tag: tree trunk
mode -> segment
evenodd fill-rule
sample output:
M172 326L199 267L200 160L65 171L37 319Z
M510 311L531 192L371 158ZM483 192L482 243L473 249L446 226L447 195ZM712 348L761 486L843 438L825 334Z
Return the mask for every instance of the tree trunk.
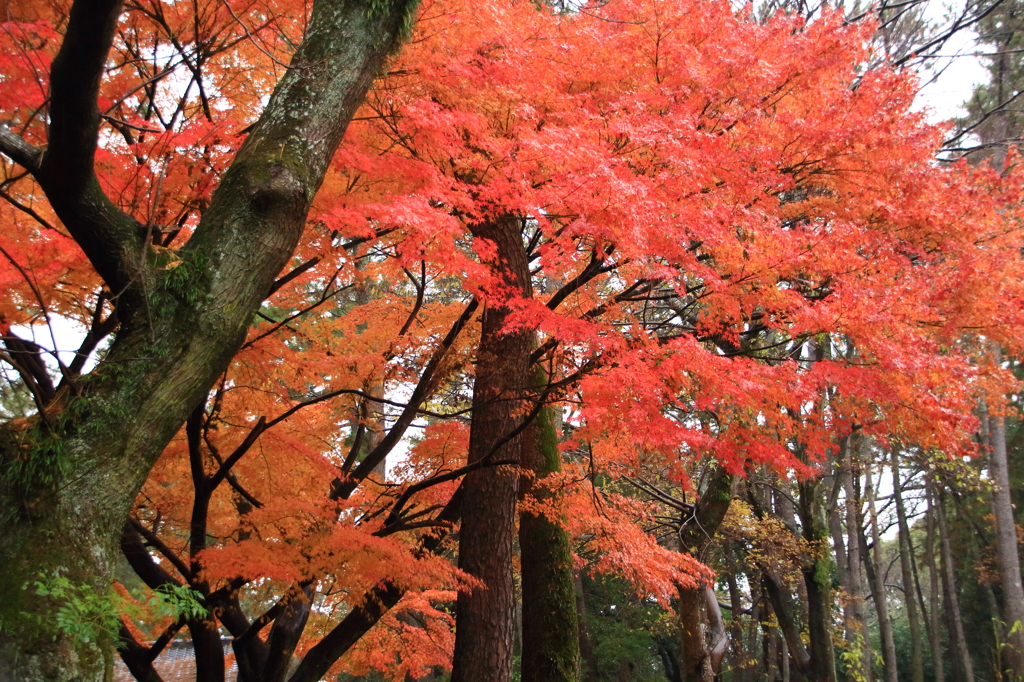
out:
M859 481L859 459L856 454L851 437L847 442L843 480L845 503L845 520L847 531L847 539L849 592L851 603L853 636L849 643L855 647L859 644L862 654L861 666L865 676L870 680L872 667L871 642L867 629L864 610L864 594L861 567L861 538L863 531L860 516L860 486L855 484L855 480Z
M702 587L680 590L678 614L681 627L681 677L684 682L705 680L709 662L716 675L721 663L721 656L717 656L713 641L710 647L706 637L706 590ZM705 489L694 506L689 518L684 518L679 534L681 550L689 553L700 561L704 550L712 541L731 504L734 478L727 470L717 465L709 477Z
M737 571L735 557L732 542L726 542L724 548L727 570L726 579L729 592L730 604L730 628L731 648L730 663L734 682L743 682L749 677L748 672L749 668L743 640L742 599L736 576Z
M831 616L832 598L830 570L831 559L827 542L828 532L825 521L820 481L806 480L798 483L800 495L798 509L803 537L811 555L802 567L807 599L807 626L811 661L808 677L813 680L824 682L836 682L835 656L832 640Z
M967 644L957 597L953 558L948 535L945 513L944 495L940 490L939 497L938 520L943 587L947 606L946 613L950 632L951 650L955 649L957 666L964 682L974 682L973 666Z
M579 637L579 647L581 658L581 680L592 680L597 679L599 670L598 662L587 626L586 600L581 576L579 572L575 570L573 578Z
M509 682L512 670L514 617L513 550L518 474L510 467L489 466L467 474L463 484L465 491L459 547L459 568L483 582L484 587L459 593L452 682ZM468 463L507 461L518 464L521 445L519 435L509 438L525 418L522 396L528 384L527 367L534 334L530 329L505 333L504 326L511 308L491 298L484 303L475 377ZM488 239L496 248L491 269L517 296L530 297L530 277L519 217L508 215L470 227L475 239Z
M1020 680L1024 675L1024 587L1021 580L1021 571L1008 468L1005 417L1000 416L989 416L989 433L992 447L989 462L989 468L992 479L992 506L995 519L995 546L1001 581L1003 602L1002 616L1004 624L1004 646L1001 651L1002 670L1010 680Z
M779 629L786 643L789 655L785 657L794 663L798 671L811 682L825 682L816 676L820 666L815 665L802 640L801 632L793 618L792 614L795 609L790 595L778 576L765 572L763 576L763 585L777 619Z
M681 627L679 652L680 666L680 677L683 682L703 682L702 668L706 647L705 639L704 598L702 588L680 590L677 608L677 613Z
M119 0L79 0L72 6L61 49L51 68L49 135L45 152L12 143L9 131L2 136L0 150L31 171L65 226L117 298L118 333L106 357L94 371L58 394L43 416L7 425L0 434L0 529L6 541L0 547L5 627L0 637L0 680L100 680L110 664L114 626L89 639L54 630L52 615L60 600L30 588L35 582L66 578L72 584L72 600L91 596L113 604L110 587L124 521L155 460L228 364L245 336L254 315L301 237L308 209L344 131L388 53L394 48L411 4L404 2L317 1L314 5L307 34L265 110L222 179L191 240L177 252L181 264L166 271L139 257L148 250L149 230L118 209L103 193L93 168L100 118L96 96L122 8Z
M878 525L873 474L870 466L866 473L866 494L868 505L869 520L871 527L872 546L869 550L866 546L866 538L862 537L865 566L872 589L872 597L878 620L886 682L898 682L895 647L891 620L889 619L884 580L884 572L881 554L881 537Z
M573 561L568 535L562 525L542 515L521 510L519 532L521 566L523 631L522 636L521 675L522 682L578 682L580 675L579 628L573 579ZM561 471L561 458L553 408L545 407L522 434L522 467L535 476L521 481L522 495L531 495L539 504L552 499L551 493L537 484L546 476ZM534 371L534 388L542 388L545 383L543 370L538 366Z
M913 544L902 496L898 454L895 449L891 452L894 499L898 519L900 563L906 608L912 648L911 662L912 674L912 682L923 682L924 678L921 626L915 596L915 579L911 564L913 549Z
M939 592L940 577L935 559L935 520L937 512L930 484L926 484L926 493L928 504L928 509L926 519L926 537L925 560L929 574L929 593L930 615L929 642L931 650L934 670L933 674L936 682L945 682L944 660L942 654L939 619L939 605L940 601Z

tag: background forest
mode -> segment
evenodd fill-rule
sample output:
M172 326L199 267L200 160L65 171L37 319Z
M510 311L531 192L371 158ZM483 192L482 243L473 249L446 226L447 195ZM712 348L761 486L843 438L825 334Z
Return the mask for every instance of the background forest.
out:
M976 0L944 9L916 0L857 6L782 0L743 6L714 0L610 0L585 4L489 0L8 0L0 17L0 376L0 681L165 680L167 651L188 649L196 681L570 682L575 681L1024 681L1024 597L1020 561L1024 507L1024 432L1019 397L1024 371L1024 173L1016 150L1024 132L1024 7L1016 0ZM956 52L987 70L958 120L936 124L914 102Z

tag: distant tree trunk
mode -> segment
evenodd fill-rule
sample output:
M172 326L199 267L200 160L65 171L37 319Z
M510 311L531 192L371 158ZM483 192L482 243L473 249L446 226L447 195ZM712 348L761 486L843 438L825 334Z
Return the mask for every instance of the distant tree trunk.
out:
M1008 468L1005 418L1001 415L988 416L991 447L989 466L992 483L992 506L995 519L995 546L1001 581L1003 601L1002 616L1005 628L1004 633L1005 646L1001 652L1002 671L1012 680L1020 680L1024 675L1024 587L1021 580L1021 571Z
M465 478L459 548L459 568L483 582L485 587L458 594L457 625L451 682L509 682L512 670L514 617L513 548L518 475L506 467L490 466L470 473ZM488 302L484 304L476 368L468 460L470 464L486 461L518 461L521 444L518 436L499 444L521 423L525 414L521 399L528 382L526 369L534 335L531 330L504 331L509 308ZM529 297L531 290L528 266L519 217L508 215L470 227L475 239L488 239L496 248L490 267L520 296Z
M383 376L371 376L363 385L363 391L369 399L364 399L356 408L353 421L353 433L357 433L362 426L361 443L361 453L371 453L384 437L385 417L383 403L371 399L384 397L384 387ZM373 301L373 290L361 279L357 279L355 286L355 301L357 305L365 305ZM373 470L373 476L381 483L386 481L387 458L383 457ZM364 271L368 263L367 259L356 259L356 267L358 271Z
M872 671L871 641L867 632L864 609L864 594L861 569L861 539L863 532L860 516L860 504L859 485L855 485L855 474L859 478L859 461L851 438L846 443L844 463L843 480L845 503L845 520L847 531L848 572L849 586L848 591L851 601L851 609L854 620L852 637L849 643L856 646L858 642L862 652L862 670L869 680Z
M792 603L792 597L778 576L766 571L763 575L763 585L770 602L778 623L778 627L785 641L789 653L782 658L794 662L798 671L811 682L826 682L823 678L819 677L820 666L815 665L810 654L804 644L801 636L801 632L792 616L796 608Z
M579 627L573 578L572 555L568 535L562 525L542 515L521 510L519 532L522 590L522 639L521 678L523 682L578 682L580 675ZM522 495L530 494L539 502L551 500L551 493L537 485L545 476L561 471L561 460L553 408L545 407L522 434L522 467L534 475L521 481ZM543 369L536 367L533 386L540 389L545 383Z
M746 651L749 657L746 680L757 680L767 678L767 671L762 669L756 656L758 652L758 635L761 627L764 609L762 592L760 588L760 581L755 582L751 581L749 587L752 604L750 615L750 626L747 633ZM749 581L751 576L747 576Z
M774 607L765 585L769 577L763 573L758 584L752 587L758 595L756 619L761 633L761 662L764 680L775 680L777 676L776 649L777 628L770 625L771 613ZM753 628L752 633L752 640L756 635L758 628ZM752 650L754 642L752 641Z
M587 626L587 618L586 601L580 572L575 571L573 577L579 637L579 646L581 658L581 680L596 680L599 672L599 666Z
M798 506L802 534L810 553L808 560L803 563L802 569L807 602L807 626L810 654L810 670L807 677L818 682L837 682L831 623L832 596L830 570L831 559L827 542L828 535L820 480L804 480L797 483L800 496Z
M924 676L921 630L914 590L915 579L911 564L913 548L905 507L903 502L899 472L899 456L894 448L891 454L894 497L899 529L899 545L901 572L912 648L911 660L912 674L912 682L923 682Z
M939 616L940 607L939 588L940 578L935 558L935 521L937 510L934 501L934 495L930 484L926 484L926 495L928 503L928 509L926 517L926 537L925 560L929 574L929 593L930 615L929 641L931 650L934 670L934 678L936 682L945 682L945 674L940 633Z
M727 572L725 576L729 592L730 604L730 626L731 654L730 659L734 682L743 682L749 677L748 672L749 668L743 641L742 606L742 596L736 578L737 569L732 542L727 542L724 547L727 566Z
M886 682L898 682L896 666L896 654L891 622L889 618L884 579L884 571L881 554L881 537L878 525L873 471L869 468L866 473L866 484L865 489L868 505L869 521L871 526L872 548L863 547L865 565L872 588L873 600L878 620ZM866 539L862 535L862 540L866 545Z
M953 558L949 540L945 515L944 493L939 490L938 497L939 501L938 520L943 587L945 595L946 612L950 633L951 650L955 649L957 666L964 682L974 682L974 675L972 662L966 642L956 589Z

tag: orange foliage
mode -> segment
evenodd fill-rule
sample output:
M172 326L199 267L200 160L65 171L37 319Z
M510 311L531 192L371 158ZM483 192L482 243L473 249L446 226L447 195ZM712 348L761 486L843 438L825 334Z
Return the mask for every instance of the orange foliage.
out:
M727 3L704 0L615 0L569 16L536 10L531 2L424 0L414 34L367 99L318 195L289 281L270 297L221 383L212 391L192 445L185 431L168 447L136 504L135 518L167 546L159 562L173 574L171 555L200 570L191 582L208 592L234 581L252 618L300 582L317 594L299 652L308 650L384 578L411 592L336 669L385 669L397 680L447 662L452 646L451 590L477 588L442 555L418 551L432 518L458 488L457 478L422 488L395 521L388 514L408 487L450 473L466 463L475 322L442 354L439 346L473 296L514 307L513 326L536 330L552 383L564 382L548 399L569 410L566 451L586 447L591 459L544 483L562 492L545 512L585 542L596 570L619 573L667 604L674 590L710 575L697 561L660 546L642 530L651 510L602 484L654 467L685 487L687 464L711 456L735 471L759 464L805 472L852 428L951 452L968 452L975 395L999 393L999 369L978 363L980 337L1021 351L1020 169L1008 175L931 161L942 132L910 109L916 82L884 68L861 72L870 24L847 25L834 13L810 23L785 15L759 25ZM184 244L302 30L304 5L284 2L147 2L128 8L102 96L108 118L97 165L107 193L141 222L161 228L160 246ZM41 309L87 324L116 292L98 293L98 280L32 183L7 164L0 244L13 267L0 268L0 317L6 325L39 322ZM10 18L2 35L5 114L30 141L41 137L48 65L60 40L60 12L43 5ZM481 264L493 246L471 240L468 224L509 212L522 217L535 275L535 299L515 301ZM385 479L371 475L348 497L330 494L353 470L356 434L377 443L394 425L434 357L438 367L423 386L418 438ZM201 551L190 548L195 473L212 476L255 429L257 436L210 498Z

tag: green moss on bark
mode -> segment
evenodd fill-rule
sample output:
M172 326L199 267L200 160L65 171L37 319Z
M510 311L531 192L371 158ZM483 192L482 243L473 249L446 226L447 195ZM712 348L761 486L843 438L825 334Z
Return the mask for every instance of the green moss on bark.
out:
M568 535L562 525L545 516L521 512L519 536L521 555L523 616L522 666L521 678L523 682L576 682L580 676L579 629L571 552ZM562 469L553 408L544 408L524 435L522 461L525 468L531 470L537 481ZM533 484L523 488L541 502L552 499L549 492ZM543 371L538 367L533 378L537 387L546 383Z

